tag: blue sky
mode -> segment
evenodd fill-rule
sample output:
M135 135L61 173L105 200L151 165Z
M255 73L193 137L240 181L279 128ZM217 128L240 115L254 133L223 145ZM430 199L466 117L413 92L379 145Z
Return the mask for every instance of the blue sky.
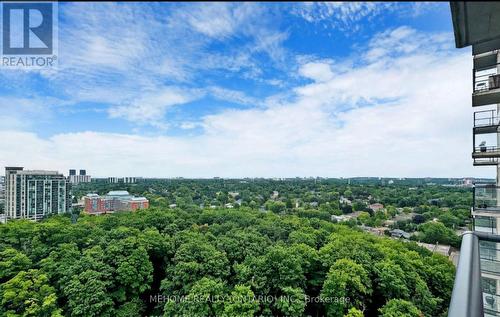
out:
M21 165L31 168L54 169L85 168L95 176L220 177L351 176L443 176L490 175L488 169L472 170L470 158L470 50L455 50L448 3L118 3L59 3L58 65L57 69L28 71L0 69L0 165Z

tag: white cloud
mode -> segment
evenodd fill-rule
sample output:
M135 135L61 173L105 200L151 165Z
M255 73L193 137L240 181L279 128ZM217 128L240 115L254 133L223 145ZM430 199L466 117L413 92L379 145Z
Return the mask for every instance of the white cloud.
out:
M120 105L109 108L108 112L111 118L124 118L137 124L148 124L163 128L164 128L164 117L168 108L172 107L172 106L184 104L193 101L199 97L199 93L192 91L184 91L174 87L165 87L158 91L152 92L144 92L140 97Z
M331 80L334 75L331 68L331 61L315 61L313 62L309 62L302 65L299 70L300 75L311 79L318 82Z
M445 51L455 49L449 39L454 36L451 32L430 34L420 33L414 29L404 26L379 33L370 40L368 52L366 53L365 58L369 61L374 62L381 58L391 56L398 56L405 53L406 55L420 52L425 53L430 45L432 50L438 51Z
M206 88L207 90L213 97L230 102L239 104L244 105L257 106L261 106L262 102L256 98L251 97L240 91L230 89L214 86Z
M470 55L453 50L442 49L453 39L435 35L425 35L411 30L413 39L418 42L423 36L429 40L424 50L421 43L408 43L408 38L396 36L400 31L388 31L374 39L380 43L390 43L396 47L407 45L412 48L395 55L390 51L381 52L374 61L370 50L358 58L366 62L352 67L349 71L333 72L331 61L308 61L298 73L316 80L312 83L297 87L294 101L269 103L269 107L227 111L205 117L201 123L187 122L182 128L189 129L201 124L204 133L195 136L173 137L162 136L150 137L131 135L88 132L57 135L45 140L31 133L2 131L0 135L1 164L19 164L32 167L65 170L71 166L84 166L98 176L137 174L150 177L173 176L196 177L295 176L443 176L488 175L484 170L472 169L470 158ZM185 102L186 98L176 94L150 99L159 104ZM125 114L139 115L148 111L132 111Z
M391 9L396 4L390 3L358 2L307 2L294 6L292 12L309 22L316 22L329 21L341 29L346 30L353 27L356 27L355 22L368 17L376 16Z
M31 130L36 123L41 124L48 123L53 117L53 113L66 105L65 101L53 97L33 96L32 98L26 97L20 97L9 95L0 96L0 130L10 130L14 129L21 130Z
M193 129L199 126L199 124L195 122L189 122L185 121L187 122L183 122L180 124L180 128L184 130L188 130Z
M282 45L287 35L279 31L268 11L256 4L205 3L192 6L177 4L160 5L156 4L145 5L134 3L121 4L111 3L90 3L84 6L76 3L67 3L60 6L59 57L59 67L57 71L40 73L43 79L51 85L48 91L74 104L85 103L99 103L103 108L110 107L107 113L113 118L121 118L140 125L149 124L163 128L168 125L164 118L165 111L174 104L185 104L184 100L171 101L173 89L179 90L187 86L210 93L216 98L247 105L258 104L257 100L238 91L220 87L206 73L219 73L227 79L235 77L263 81L261 65L270 66L273 62L283 64L286 52ZM39 89L40 84L32 73L1 72L0 80L6 89L16 90L21 94L30 89ZM222 49L212 50L210 45L224 43L234 38L237 42ZM263 53L268 55L270 61L261 61ZM162 95L161 90L167 90L170 96ZM21 91L17 87L25 87Z
M195 30L205 35L219 39L222 39L232 35L235 32L239 22L237 13L238 7L234 7L229 3L219 2L221 3L207 3L201 4L191 10L182 12L181 17L186 20Z
M426 2L402 2L309 2L292 5L292 13L311 23L321 23L325 26L329 27L333 27L345 33L350 34L357 32L362 28L360 21L362 20L373 21L378 18L392 14L397 17L404 18L415 17L435 9L441 4Z

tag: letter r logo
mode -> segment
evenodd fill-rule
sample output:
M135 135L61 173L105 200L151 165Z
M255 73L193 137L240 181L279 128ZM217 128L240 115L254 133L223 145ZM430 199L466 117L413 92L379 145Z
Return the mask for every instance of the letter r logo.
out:
M3 15L2 14L3 52L4 55L51 55L53 52L53 3L9 3L2 3Z

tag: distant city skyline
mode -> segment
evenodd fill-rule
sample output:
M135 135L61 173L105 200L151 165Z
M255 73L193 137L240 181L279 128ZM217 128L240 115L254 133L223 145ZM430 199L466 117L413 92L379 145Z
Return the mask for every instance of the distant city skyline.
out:
M73 168L85 168L92 177L183 177L187 178L302 177L483 177L492 175L491 168L473 168L471 157L471 49L455 49L448 3L146 3L59 3L59 68L47 71L1 70L0 75L0 166L24 166L30 169L57 170L66 174Z
M463 176L438 177L434 176L409 177L403 176L373 176L369 175L347 176L332 176L310 175L282 176L267 176L269 177L259 176L226 177L218 176L196 177L174 176L151 176L151 177L133 174L133 175L124 174L116 176L102 175L95 176L87 175L89 178L88 182L96 180L119 184L132 184L144 179L218 179L216 178L225 179L291 179L295 178L308 179L361 179L365 178L374 179L394 180L417 179L475 179L492 180L495 178L489 177ZM57 169L29 168L23 167L30 171L57 172L71 179L70 168L67 173L63 170ZM0 177L4 177L5 166L0 166ZM74 175L77 177L82 175Z

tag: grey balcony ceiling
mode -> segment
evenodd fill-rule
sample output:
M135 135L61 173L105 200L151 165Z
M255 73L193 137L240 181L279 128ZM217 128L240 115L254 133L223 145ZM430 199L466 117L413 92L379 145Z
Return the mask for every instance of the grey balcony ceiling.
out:
M479 44L486 45L486 42L493 41L500 41L500 2L450 2L455 36L455 40L457 48L467 47L466 46Z

